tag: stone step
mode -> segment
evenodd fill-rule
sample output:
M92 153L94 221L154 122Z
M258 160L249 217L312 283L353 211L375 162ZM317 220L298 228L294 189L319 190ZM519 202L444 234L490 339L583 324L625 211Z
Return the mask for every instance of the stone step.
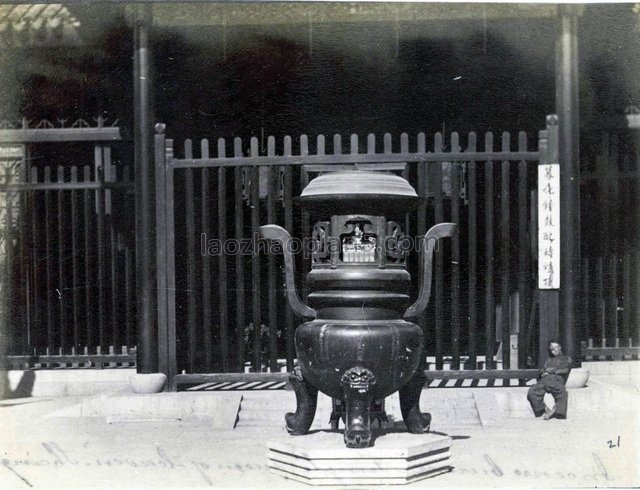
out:
M604 407L618 406L618 411L627 407L629 411L635 411L635 407L640 403L640 395L636 390L606 384L590 378L588 386L582 388L568 389L568 416L572 418L577 417L590 417L597 416L603 418L614 417L613 412ZM521 418L535 418L527 399L528 387L497 390L479 390L474 393L483 425L492 425L499 424L506 419ZM553 397L548 393L545 397L545 403L551 407L554 403Z
M108 393L129 388L129 378L137 373L135 368L111 368L107 369L73 369L11 370L5 371L8 382L8 388L14 397L53 397L76 396L92 396L104 393Z
M46 418L71 418L96 417L105 418L109 423L122 422L165 421L173 420L178 421L196 421L205 420L213 428L230 429L234 427L241 401L241 393L172 393L140 394L124 391L107 394L102 394L82 399L79 403L47 414Z
M630 360L624 361L586 361L581 363L581 367L588 370L592 376L595 375L625 375L640 376L640 361Z
M336 485L340 486L357 485L375 486L380 485L405 484L451 470L449 465L451 438L442 435L428 434L416 439L413 435L404 433L392 433L376 439L374 446L355 450L346 448L340 435L333 433L316 433L305 436L305 440L286 437L276 440L268 441L270 470L287 478L313 485Z
M464 393L437 391L428 389L423 391L421 402L421 411L430 413L432 417L432 426L481 426L481 421L473 393ZM251 392L243 395L236 428L253 427L280 426L284 424L284 417L286 413L295 411L296 407L295 394L291 392L269 393L255 393ZM318 405L312 428L317 429L326 429L330 427L329 420L332 409L331 398L320 392L318 400ZM401 413L398 392L385 399L385 409L390 420L389 425L399 424L404 429Z

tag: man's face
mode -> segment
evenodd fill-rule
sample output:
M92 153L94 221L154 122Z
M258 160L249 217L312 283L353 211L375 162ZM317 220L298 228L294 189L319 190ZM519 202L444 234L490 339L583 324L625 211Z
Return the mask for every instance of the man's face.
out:
M557 356L561 353L561 346L557 343L551 343L549 346L549 350L552 356L556 357Z

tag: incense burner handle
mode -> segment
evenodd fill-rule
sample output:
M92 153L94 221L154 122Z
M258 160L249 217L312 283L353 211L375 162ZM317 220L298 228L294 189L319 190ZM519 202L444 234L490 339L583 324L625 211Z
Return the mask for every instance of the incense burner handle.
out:
M423 313L427 306L429 301L431 292L433 253L437 243L440 239L453 236L457 230L457 224L453 223L440 223L430 228L424 236L422 246L420 250L421 254L420 261L421 259L422 272L420 292L415 303L408 307L404 314L404 319L414 318Z
M284 257L286 292L288 301L294 313L301 317L310 318L316 318L316 311L305 304L301 301L297 293L295 285L294 264L293 256L291 250L286 245L291 239L289 232L285 229L277 225L265 225L258 228L261 235L264 239L276 241L281 245Z

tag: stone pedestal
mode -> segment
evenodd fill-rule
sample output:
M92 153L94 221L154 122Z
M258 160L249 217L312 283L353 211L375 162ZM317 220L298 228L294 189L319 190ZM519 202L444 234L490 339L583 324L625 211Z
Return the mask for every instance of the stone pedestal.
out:
M268 463L271 471L284 477L312 485L384 485L405 484L435 476L449 471L451 437L429 434L416 435L405 433L391 433L382 435L375 440L374 447L359 449L345 448L342 432L318 432L310 435L285 438L268 442Z

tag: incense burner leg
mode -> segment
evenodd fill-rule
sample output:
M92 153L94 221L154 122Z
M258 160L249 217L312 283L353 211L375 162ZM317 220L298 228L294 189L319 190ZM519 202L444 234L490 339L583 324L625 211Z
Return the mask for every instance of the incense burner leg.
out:
M410 381L399 390L399 396L402 416L409 432L418 434L429 432L431 420L431 415L427 413L421 413L419 403L422 390L426 382L426 377L420 369L411 379Z
M370 419L370 412L372 401L371 388L375 381L375 377L373 373L366 368L358 367L354 367L345 372L341 381L345 392L346 412L344 439L346 446L352 448L363 448L371 446L372 435Z
M287 413L285 417L287 431L293 435L303 435L308 433L315 416L317 404L318 389L309 383L302 375L300 368L296 367L289 377L289 381L295 391L297 408L295 413Z

